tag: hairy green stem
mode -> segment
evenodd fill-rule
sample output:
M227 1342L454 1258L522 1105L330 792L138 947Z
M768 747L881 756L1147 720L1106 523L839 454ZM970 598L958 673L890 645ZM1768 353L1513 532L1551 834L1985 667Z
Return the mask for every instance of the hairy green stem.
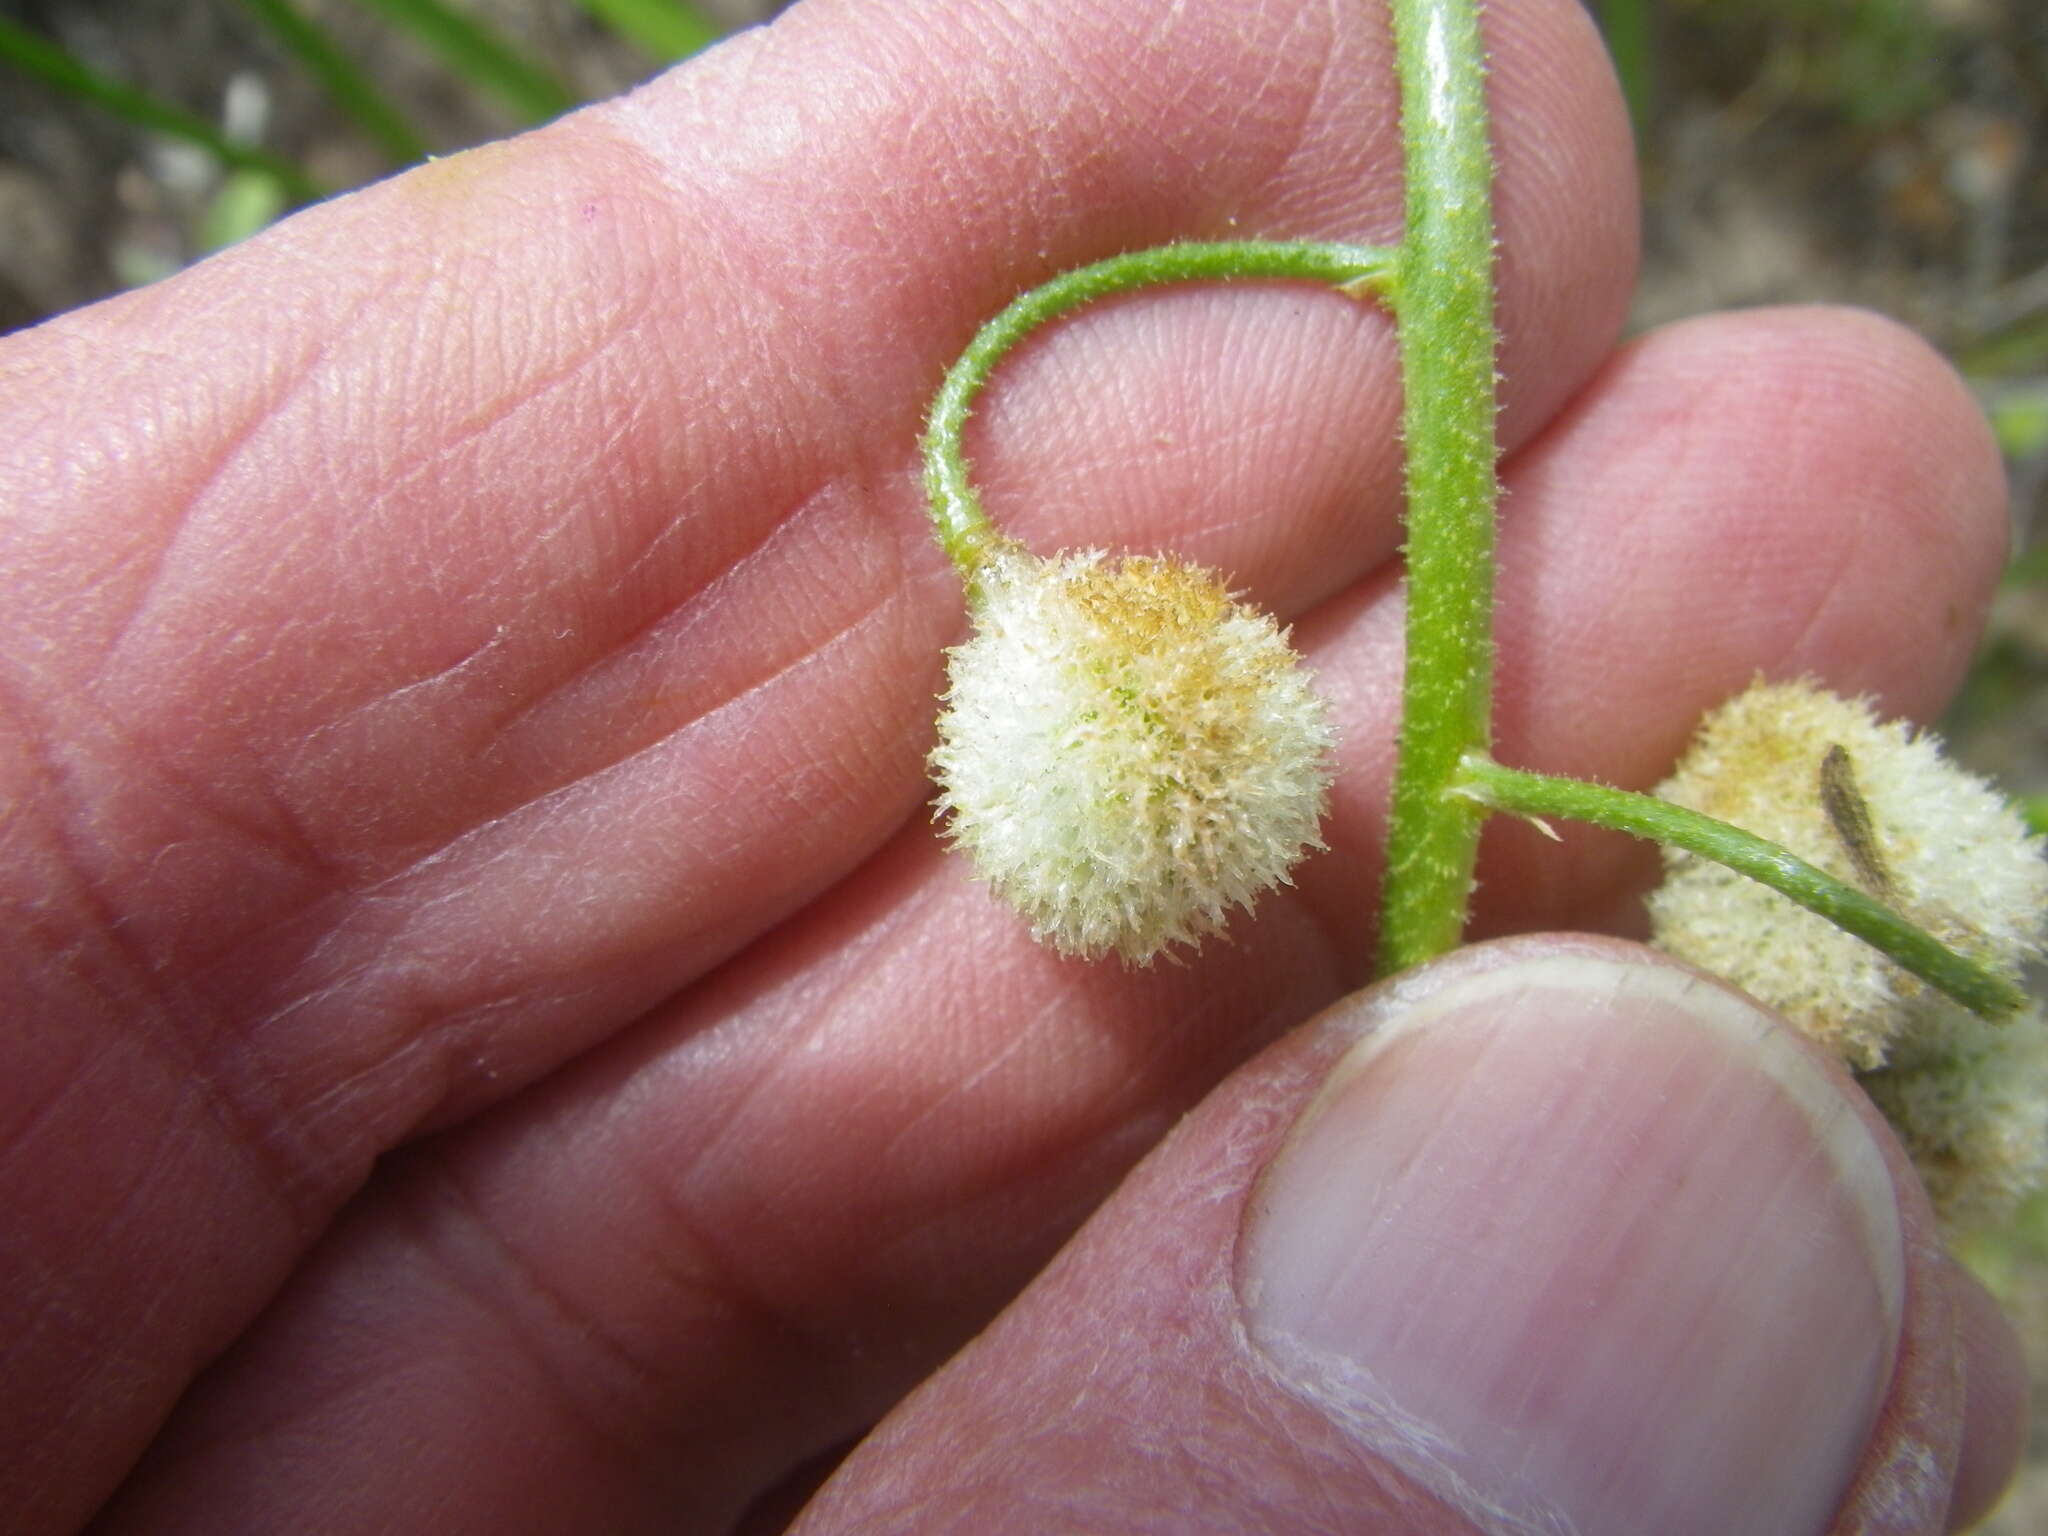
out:
M940 545L969 581L998 537L971 482L961 438L977 395L999 362L1036 328L1093 300L1145 288L1199 281L1306 281L1332 286L1351 293L1384 293L1394 274L1395 255L1383 248L1326 242L1186 242L1116 256L1066 273L1021 295L983 327L947 375L932 405L922 443L925 489Z
M1774 890L1877 948L1900 966L1986 1019L2001 1020L2024 1008L2027 996L2016 984L1952 950L1886 906L1769 841L1731 825L1655 797L1578 780L1511 769L1476 753L1463 759L1454 793L1478 805L1532 817L1556 817L1594 824L1673 846L1723 865Z
M1407 648L1399 754L1391 808L1379 959L1382 974L1401 970L1457 946L1469 906L1482 806L1447 792L1465 755L1490 745L1494 521L1497 496L1492 184L1482 48L1474 0L1394 0L1392 12L1402 93L1406 226L1392 298L1400 333L1407 468Z

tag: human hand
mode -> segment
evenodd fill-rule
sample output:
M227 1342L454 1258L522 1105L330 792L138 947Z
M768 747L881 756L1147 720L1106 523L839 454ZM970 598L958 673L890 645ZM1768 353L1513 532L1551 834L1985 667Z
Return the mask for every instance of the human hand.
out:
M1328 1393L1335 1332L1260 1312L1289 1227L1285 1158L1256 1206L1251 1183L1365 1017L1361 1002L1230 1071L1363 978L1399 659L1394 356L1383 317L1335 296L1287 288L1163 293L1082 315L1005 369L974 447L991 508L1034 547L1099 542L1200 558L1294 622L1344 734L1328 855L1187 966L1130 972L1047 956L936 848L921 763L959 597L920 510L913 439L930 388L979 320L1032 281L1122 248L1233 233L1387 239L1399 223L1394 99L1381 18L1365 6L1033 6L808 7L625 100L319 209L175 281L57 322L0 349L7 970L0 1494L23 1530L105 1529L721 1529L876 1418L1000 1311L997 1327L904 1407L812 1512L813 1529L1452 1528L1459 1497L1567 1499L1556 1481L1504 1487L1467 1403L1430 1399L1463 1441L1424 1466ZM1521 764L1642 785L1665 770L1698 714L1767 665L1926 715L1958 675L2001 554L1998 468L1976 414L1942 365L1893 327L1827 311L1716 316L1612 352L1633 268L1632 166L1604 60L1578 6L1547 0L1493 14L1508 487L1501 620L1503 753ZM1673 1273L1642 1233L1745 1207L1785 1099L1829 1105L1799 1193L1701 1295L1756 1300L1746 1368L1837 1369L1826 1446L1785 1472L1824 1511L1862 1469L1930 1468L1891 1529L1931 1529L2004 1479L2018 1391L1994 1323L1930 1245L1923 1208L1850 1091L1794 1042L1736 1054L1628 1017L1581 1028L1582 1049L1468 1076L1410 1051L1352 1079L1435 1091L1466 1147L1564 1122L1588 1191L1544 1185L1541 1231L1486 1248L1530 1193L1513 1183L1434 1188L1396 1258L1474 1234L1455 1269L1496 1316L1605 1253L1615 1287ZM1693 1358L1662 1354L1603 1304L1527 1315L1557 1362L1604 1339L1637 1384L1643 1430L1616 1496L1686 1493L1721 1443L1657 1406L1722 1403ZM1508 827L1486 849L1487 926L1612 926L1645 877L1641 850L1588 835L1553 850ZM1863 1260L1858 1360L1806 1355L1813 1296ZM1141 1153L1197 1099L1204 1107L1015 1306L1002 1311ZM1672 968L1575 941L1521 941L1641 978L1654 1024ZM1479 1416L1502 1444L1573 1384L1547 1374ZM1566 1064L1615 1115L1558 1116ZM1771 1374L1740 1378L1766 1430L1789 1401ZM1869 1239L1897 1187L1894 1289ZM1749 1086L1694 1101L1701 1052ZM1687 1179L1725 1192L1699 1209L1671 1195ZM1629 1109L1718 1105L1704 1120Z

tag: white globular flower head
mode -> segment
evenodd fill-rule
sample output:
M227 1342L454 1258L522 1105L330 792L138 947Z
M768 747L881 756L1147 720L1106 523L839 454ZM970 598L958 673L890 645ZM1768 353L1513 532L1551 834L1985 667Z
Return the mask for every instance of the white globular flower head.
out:
M1674 774L1656 791L1664 798L1763 836L1881 902L1963 955L2016 982L2048 938L2048 861L2020 817L1996 790L1946 760L1937 741L1902 722L1882 722L1866 701L1845 699L1803 681L1757 684L1707 717ZM1711 861L1667 847L1665 883L1649 900L1658 945L1729 980L1785 1015L1856 1069L1901 1133L1945 1215L1953 1219L2005 1204L2048 1174L2048 1033L2039 1011L1990 1024L1908 973L1870 946L1774 892Z
M2018 1201L2048 1182L2048 1026L2038 1005L2017 1019L1994 1024L1967 1014L1937 1038L1908 1037L1895 1041L1886 1066L1859 1077L1907 1147L1937 1210L1950 1224L1965 1225L2005 1218Z
M1298 658L1274 620L1233 600L1214 573L1178 560L1079 552L1043 559L1004 543L977 570L971 598L972 635L949 653L949 685L932 762L952 841L969 854L980 874L1062 953L1091 957L1114 951L1135 964L1221 929L1231 908L1248 905L1320 842L1318 828L1327 798L1333 730Z

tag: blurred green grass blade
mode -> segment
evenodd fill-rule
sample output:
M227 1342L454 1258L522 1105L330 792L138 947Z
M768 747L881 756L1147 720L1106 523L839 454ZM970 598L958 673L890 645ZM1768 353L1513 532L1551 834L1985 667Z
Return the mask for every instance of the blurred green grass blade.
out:
M0 63L10 64L77 99L90 102L133 125L202 146L227 165L263 172L275 177L293 203L312 202L324 195L323 189L290 160L259 148L233 141L203 118L96 72L55 43L0 16Z
M577 0L582 8L648 57L664 65L700 51L723 36L725 29L685 0Z
M2009 562L2003 574L2002 585L2009 587L2038 584L2048 580L2048 544L2038 544L2025 550Z
M557 117L580 103L570 87L550 71L522 54L485 24L436 0L357 0L408 31L439 56L445 65L475 88L496 97L529 123Z
M1626 100L1639 148L1645 144L1651 109L1652 32L1649 0L1598 0L1595 10Z
M242 0L242 4L260 19L396 166L424 160L431 151L404 115L336 45L326 31L296 9L289 0Z

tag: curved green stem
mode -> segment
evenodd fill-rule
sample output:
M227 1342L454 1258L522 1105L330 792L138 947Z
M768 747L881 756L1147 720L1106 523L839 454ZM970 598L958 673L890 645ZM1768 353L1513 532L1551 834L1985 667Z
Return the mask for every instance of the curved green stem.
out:
M1353 293L1384 293L1394 274L1395 254L1383 248L1326 242L1186 242L1120 255L1066 273L1020 296L981 329L946 377L934 401L922 441L925 487L939 543L969 581L998 536L973 488L961 439L976 397L999 362L1034 329L1092 300L1145 288L1198 281L1312 281Z
M1721 864L1767 886L1880 950L1897 964L1981 1016L1995 1021L2024 1008L2027 995L2015 984L1954 951L1879 902L1772 843L1739 828L1651 796L1572 779L1507 768L1480 754L1464 757L1452 793L1481 806L1538 818L1551 816L1591 823L1676 847Z
M1467 915L1482 807L1447 793L1463 756L1490 744L1494 524L1496 485L1492 182L1481 44L1474 0L1395 0L1392 10L1401 85L1407 215L1394 294L1402 360L1407 481L1407 639L1401 733L1389 831L1379 961L1383 975L1456 947Z

